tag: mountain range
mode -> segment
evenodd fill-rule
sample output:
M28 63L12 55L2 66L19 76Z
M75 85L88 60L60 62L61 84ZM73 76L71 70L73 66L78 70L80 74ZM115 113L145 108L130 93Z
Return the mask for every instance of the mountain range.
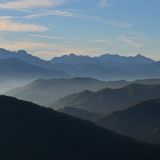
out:
M138 54L135 56L121 56L117 54L112 54L114 55L108 54L101 55L98 57L93 57L80 55L76 55L73 53L72 53L69 55L64 55L60 57L55 57L50 60L47 61L39 58L28 53L24 50L15 51L11 51L1 48L0 49L0 59L2 60L11 58L15 58L26 62L30 64L48 69L53 69L53 64L61 63L73 65L78 64L97 64L104 65L110 67L116 66L114 67L121 66L123 63L124 65L129 64L149 64L155 62L155 61L140 54ZM110 64L114 63L113 64L113 65Z
M105 80L117 80L121 79L134 80L140 78L156 78L160 77L159 71L156 71L153 66L154 62L158 69L159 68L160 68L159 64L153 60L142 55L138 54L134 57L130 56L128 57L116 55L106 54L102 55L98 57L94 57L84 56L80 55L78 56L72 53L73 54L68 55L64 55L60 57L56 57L54 58L50 61L54 66L57 69L63 70L73 76L88 77L90 77Z
M0 74L2 77L0 78L5 80L10 79L31 79L46 78L50 78L65 77L69 77L69 75L62 71L52 69L52 70L45 69L41 67L35 66L31 64L25 62L14 58L10 58L5 60L0 60Z
M32 82L26 85L21 87L15 88L5 93L7 95L13 96L21 99L34 102L42 105L51 103L58 100L59 99L70 94L71 94L82 91L86 89L94 91L105 88L108 84L109 83L106 82L90 78L82 78L78 77L76 78L66 79L62 78L56 79L40 79ZM116 83L118 87L118 84L121 85L121 81ZM111 81L109 84L112 84ZM123 85L123 80L122 83Z
M52 59L47 61L31 55L26 52L27 51L22 50L15 52L9 51L4 49L0 49L0 59L3 60L11 58L14 58L39 67L47 69L53 69L60 70L73 77L90 77L99 79L104 80L121 80L119 79L133 80L141 78L159 78L160 76L160 63L155 61L140 54L138 54L134 57L130 56L127 57L123 56L107 54L102 55L98 57L80 56L74 54L66 55L59 57L55 57Z
M118 133L139 139L139 140L151 143L160 143L160 99L152 99L154 100L150 100L139 103L127 109L122 111L118 111L114 112L111 114L98 119L94 122L98 125L105 127Z
M160 119L159 121L160 113L160 99L152 99L154 100L149 100L141 102L126 109L121 111L116 111L110 114L102 114L95 112L88 111L80 108L68 107L58 110L59 111L63 113L77 117L81 119L86 119L91 121L100 126L104 127L113 131L117 133L138 139L138 140L150 143L160 144Z
M123 86L125 87L115 89L107 88L94 92L86 90L81 92L70 95L63 98L54 103L49 105L51 107L55 109L59 109L68 106L76 108L80 108L85 110L98 112L105 113L110 113L114 111L126 109L128 107L142 101L151 99L156 98L160 98L160 85L153 85L133 84L129 84L131 85Z
M78 119L55 111L49 108L45 108L29 102L27 102L10 97L0 96L0 126L1 130L0 135L0 159L7 160L36 160L34 159L43 160L54 160L52 159L61 160L83 160L112 159L116 160L117 159L129 160L143 159L148 160L152 159L156 160L160 159L160 146L156 145L143 143L128 137L120 135L106 129L101 128L90 122Z
M134 57L131 56L127 57L114 54L113 55L109 54L105 54L98 57L92 57L80 55L76 55L73 53L69 54L71 55L64 55L60 57L55 57L50 61L52 64L61 63L71 64L72 65L85 63L90 64L102 64L106 66L119 66L123 64L125 65L128 64L149 64L155 62L155 61L140 54L138 54Z
M39 79L32 82L26 85L22 85L21 87L15 88L4 93L7 95L17 97L17 98L29 101L40 104L41 105L52 106L53 102L54 102L64 97L78 92L82 92L80 95L82 94L83 96L83 90L89 91L85 92L84 96L86 96L86 93L94 92L105 88L108 88L113 89L117 89L115 92L119 90L123 87L127 85L130 85L135 83L142 84L146 84L150 85L155 84L160 84L160 79L148 79L132 81L132 82L127 81L123 80L117 81L101 81L96 79L88 78L84 78L76 77L78 78L63 79L65 78L49 79ZM74 99L76 103L80 101L81 102L83 101L76 96ZM63 104L66 105L70 106L70 103L66 102ZM72 102L71 105L73 105ZM109 89L108 90L109 93Z
M43 78L59 78L61 77L68 78L71 76L66 73L65 72L53 69L51 70L36 66L20 60L18 59L12 58L8 58L10 59L0 60L0 93L2 93L8 90L17 86L23 85L32 81L36 79Z
M32 55L23 50L15 52L9 51L4 49L0 49L0 92L8 91L4 94L16 97L22 100L6 96L0 96L0 159L8 160L12 159L19 160L28 160L43 159L50 160L54 159L73 160L122 159L127 160L146 159L160 159L160 146L141 142L141 141L160 144L160 78L160 61L155 61L140 54L128 57L123 56L106 54L96 57L92 57L72 54L54 58L47 61ZM46 105L46 108L38 105ZM53 110L54 109L58 110L58 112ZM32 102L27 102L25 100Z
M14 50L13 52L2 48L0 48L0 59L3 60L12 58L20 60L33 65L36 66L47 69L53 69L52 65L49 63L48 62L48 61L43 60L37 57L27 53L25 50L20 50L16 52Z

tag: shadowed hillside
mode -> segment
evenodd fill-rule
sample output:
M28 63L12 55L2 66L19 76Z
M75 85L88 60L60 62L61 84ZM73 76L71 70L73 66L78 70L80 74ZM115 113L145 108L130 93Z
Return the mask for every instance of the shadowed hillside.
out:
M118 159L129 160L143 159L147 160L160 158L160 147L139 142L127 137L119 135L111 131L98 127L92 123L87 121L83 121L54 111L51 109L44 108L29 102L21 101L14 98L4 96L0 96L0 125L1 129L0 136L0 159L7 160L36 160L34 159L43 160L54 160L52 159L61 160L81 160L88 159L86 160L109 159Z
M91 112L78 108L70 107L67 107L63 108L58 110L58 111L72 116L76 117L86 120L94 121L93 120L98 118L104 116L104 114L101 114L97 112L93 112L89 111Z
M151 100L142 102L123 111L115 112L110 115L106 116L95 121L95 123L101 126L103 126L116 132L121 134L130 136L143 141L150 142L159 143L160 145L160 99L154 99L156 100Z
M106 113L110 113L114 111L126 109L128 107L144 100L146 100L156 98L160 98L160 85L149 85L135 84L131 84L124 87L116 89L112 89L108 88L94 92L86 92L86 91L70 95L59 100L51 105L50 106L56 109L63 108L66 106L80 108L91 111Z

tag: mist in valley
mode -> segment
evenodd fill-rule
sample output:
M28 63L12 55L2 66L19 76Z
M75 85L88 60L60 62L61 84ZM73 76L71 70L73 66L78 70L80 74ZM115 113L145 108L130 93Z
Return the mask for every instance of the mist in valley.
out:
M160 131L159 119L160 113L159 109L160 105L160 79L153 75L147 73L150 78L143 78L137 75L138 79L131 79L126 77L123 79L119 79L119 73L114 80L114 75L112 78L103 80L100 74L92 67L92 72L97 76L81 76L81 71L77 73L78 77L74 77L72 73L68 73L63 70L55 69L50 62L47 62L51 68L47 70L46 65L39 67L39 61L33 64L15 59L5 59L1 65L4 70L1 74L3 77L0 82L1 94L6 96L0 96L0 114L3 113L1 117L2 135L6 139L10 137L10 142L2 142L8 147L13 147L7 151L16 153L18 149L12 149L15 144L22 150L20 155L15 157L26 157L22 153L33 149L34 143L38 148L39 154L33 153L31 157L35 155L40 158L47 157L42 153L47 153L54 157L61 157L62 159L67 156L71 158L80 156L93 159L99 157L106 157L106 152L101 151L103 147L108 148L117 153L117 156L108 153L107 157L123 157L122 152L124 151L117 150L112 145L108 144L108 140L104 143L106 139L113 142L115 137L118 141L114 141L114 145L118 145L120 140L123 145L122 150L126 150L124 146L130 147L127 157L132 155L133 150L136 157L160 157L159 153L160 149L159 145L160 143ZM48 152L42 145L42 141L46 145L51 147L55 142L57 147L62 146L63 153L61 156L53 154L49 148ZM26 144L28 143L24 137L28 137L30 142L29 146L26 147L18 142L20 138ZM14 133L11 131L7 132L13 134L5 134L7 125L14 129ZM100 148L94 147L89 148L90 144L102 145ZM74 152L70 152L66 147L66 143L71 147ZM113 70L110 72L103 71L102 74L110 75ZM158 64L152 61L146 66L153 66L153 63ZM149 149L148 155L142 152ZM50 140L47 139L39 133L46 135ZM83 153L79 153L78 148L81 148ZM93 154L92 149L96 151L96 155ZM8 155L3 152L2 157ZM86 151L88 151L89 155L85 155ZM53 138L57 137L56 142ZM152 145L157 143L158 146ZM59 149L55 152L59 153ZM80 142L78 139L81 137ZM7 65L8 61L10 65ZM83 147L85 144L86 148ZM139 143L134 142L139 141ZM155 148L153 153L153 148Z

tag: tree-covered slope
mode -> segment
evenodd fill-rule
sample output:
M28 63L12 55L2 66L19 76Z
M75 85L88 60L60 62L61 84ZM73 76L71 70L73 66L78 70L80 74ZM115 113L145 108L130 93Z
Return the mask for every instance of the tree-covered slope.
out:
M104 117L96 120L95 123L98 125L105 127L114 131L121 134L133 137L142 141L144 141L152 143L159 143L160 145L160 99L153 99L155 100L150 100L139 103L123 111L115 112L110 115Z
M88 121L84 121L56 112L51 109L44 108L34 104L27 102L18 100L14 98L4 96L0 96L0 159L7 160L45 160L80 160L115 159L132 160L143 159L147 160L154 159L160 159L160 146L151 145L139 142L127 137L119 135L111 131L98 127L92 123Z

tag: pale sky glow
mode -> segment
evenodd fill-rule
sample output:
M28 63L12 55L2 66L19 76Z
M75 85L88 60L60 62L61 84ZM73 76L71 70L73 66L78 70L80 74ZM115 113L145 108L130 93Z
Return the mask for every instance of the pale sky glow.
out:
M155 59L160 61L160 23L159 19L160 13L159 6L160 8L160 0L83 0L10 0L2 0L0 3L0 32L1 36L0 39L0 48L4 48L9 50L16 51L21 49L25 49L29 53L47 60L59 55L74 53L78 55L85 55L96 56L107 53L124 55L135 55L138 53Z

